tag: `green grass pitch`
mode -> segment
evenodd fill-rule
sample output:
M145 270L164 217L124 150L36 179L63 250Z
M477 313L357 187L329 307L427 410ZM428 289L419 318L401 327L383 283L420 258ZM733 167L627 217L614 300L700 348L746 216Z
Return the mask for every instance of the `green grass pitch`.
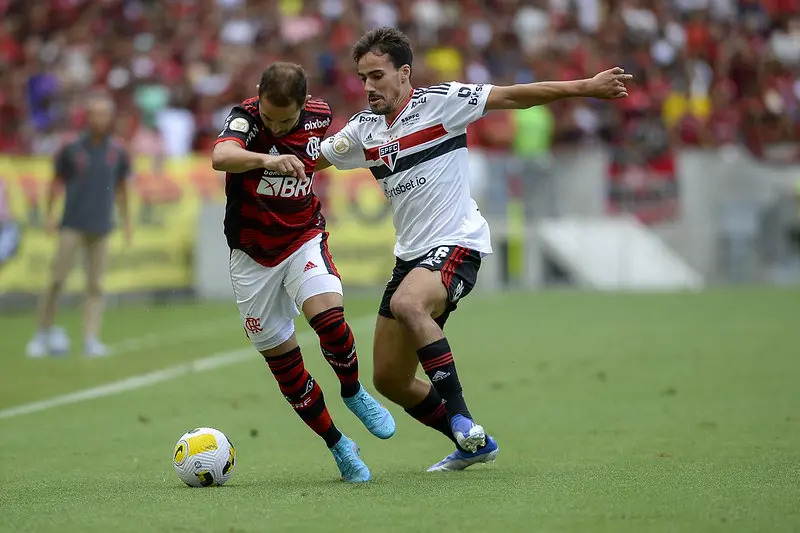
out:
M375 480L364 486L344 485L324 444L290 411L257 353L236 364L181 376L149 387L0 420L0 531L220 531L319 531L410 532L478 529L486 531L631 532L670 531L800 531L800 291L745 289L684 294L631 295L572 292L515 293L472 296L464 301L447 328L472 414L497 438L502 449L497 462L458 473L424 473L425 468L453 450L447 440L391 407L399 428L388 442L370 437L338 399L337 382L308 333L303 344L307 366L324 388L336 425L358 442ZM102 361L77 357L28 361L22 354L33 324L30 315L0 315L0 410L139 375L247 345L233 304L181 304L157 307L125 307L111 310L106 316L106 339L122 353ZM184 431L203 424L225 431L237 448L237 467L228 486L192 490L179 482L170 465L174 443ZM373 299L348 299L347 311L359 344L362 380L371 389L371 341L378 291ZM80 316L65 312L63 319L75 339Z

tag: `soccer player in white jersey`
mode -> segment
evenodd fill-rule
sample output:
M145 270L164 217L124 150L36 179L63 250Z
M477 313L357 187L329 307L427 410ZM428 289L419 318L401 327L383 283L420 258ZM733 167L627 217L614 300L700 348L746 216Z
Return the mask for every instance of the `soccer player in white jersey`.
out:
M374 338L374 385L389 399L405 408L412 417L446 435L456 444L457 450L427 470L461 470L473 464L493 461L499 450L497 442L475 423L464 399L451 350L442 329L448 316L475 285L482 257L491 253L489 228L469 192L466 127L492 109L523 109L568 97L618 98L628 96L623 82L632 78L619 67L604 71L590 79L561 82L545 82L503 86L444 83L423 89L411 87L412 51L408 38L397 29L384 27L367 32L354 46L353 55L368 98L369 109L354 115L345 127L323 143L317 169L332 165L340 169L369 168L392 205L397 241L395 248L396 264L381 303ZM431 382L415 378L417 365L421 364Z

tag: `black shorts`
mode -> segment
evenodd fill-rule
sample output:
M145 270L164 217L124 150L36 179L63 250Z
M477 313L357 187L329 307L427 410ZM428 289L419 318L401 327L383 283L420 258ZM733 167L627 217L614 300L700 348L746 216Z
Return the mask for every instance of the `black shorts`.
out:
M390 308L390 301L399 286L411 270L418 267L441 272L442 282L447 289L448 297L448 303L447 308L441 317L437 318L437 322L443 325L450 313L456 309L458 301L471 292L475 285L481 262L481 254L474 250L459 246L439 246L430 250L426 255L408 262L397 258L391 278L387 284L379 309L379 315L389 318L394 318Z

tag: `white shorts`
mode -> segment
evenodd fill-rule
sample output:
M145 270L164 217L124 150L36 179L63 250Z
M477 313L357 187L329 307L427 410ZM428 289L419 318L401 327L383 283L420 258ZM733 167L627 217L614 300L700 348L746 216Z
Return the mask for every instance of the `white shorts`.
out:
M238 248L230 251L230 273L234 293L246 333L256 349L262 351L274 348L289 339L294 332L294 319L300 314L299 309L309 297L330 292L342 294L342 286L327 248L327 234L320 234L307 242L281 263L273 267L264 267Z

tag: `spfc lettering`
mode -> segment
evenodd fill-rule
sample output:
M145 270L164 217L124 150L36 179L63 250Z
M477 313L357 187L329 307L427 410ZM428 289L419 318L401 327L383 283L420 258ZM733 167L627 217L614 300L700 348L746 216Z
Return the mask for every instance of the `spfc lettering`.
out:
M399 146L399 142L395 141L393 143L381 146L379 149L379 157L390 170L394 170L395 164L400 150Z
M407 124L411 124L413 120L414 122L418 121L420 117L420 113L416 113L401 119L401 124L405 125Z

